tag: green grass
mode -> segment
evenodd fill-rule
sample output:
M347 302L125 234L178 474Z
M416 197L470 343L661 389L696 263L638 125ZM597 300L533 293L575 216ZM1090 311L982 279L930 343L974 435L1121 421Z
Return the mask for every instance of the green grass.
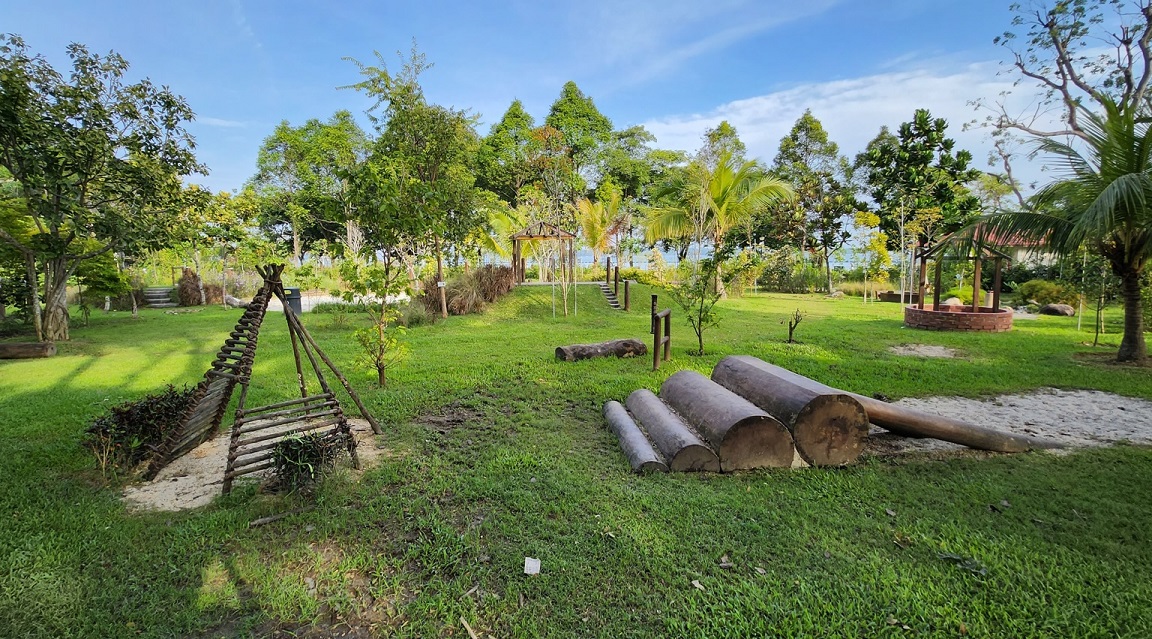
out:
M0 637L261 636L280 630L320 636L354 626L365 636L466 637L461 616L483 637L801 636L1144 637L1152 635L1151 450L1131 445L1058 457L1044 454L864 462L851 468L759 471L728 475L633 476L600 417L600 406L687 367L706 373L725 354L749 353L851 391L902 396L949 394L975 396L1050 386L1104 390L1152 399L1152 371L1105 363L1117 343L1093 350L1073 319L1043 317L996 336L923 332L901 328L899 305L767 294L723 302L720 325L706 333L707 356L688 357L694 338L675 309L673 359L654 374L644 359L555 362L554 346L622 337L648 338L648 288L637 286L631 313L611 312L593 287L580 287L579 316L553 319L549 288L523 286L483 316L460 317L409 331L412 358L389 372L389 389L373 388L374 373L356 367L350 326L333 330L330 316L306 316L309 329L352 380L385 429L383 462L356 482L340 475L321 487L314 510L251 530L249 520L301 506L303 498L259 496L249 485L199 511L128 514L78 443L88 422L108 406L172 384L196 383L239 313L212 308L189 314L95 315L54 358L0 363ZM262 333L250 401L261 404L293 396L294 374L286 328L271 314ZM895 357L886 347L906 343L939 344L958 350L959 359ZM797 307L808 313L790 346L782 320ZM542 575L521 574L525 555L542 559ZM719 567L724 554L736 567Z

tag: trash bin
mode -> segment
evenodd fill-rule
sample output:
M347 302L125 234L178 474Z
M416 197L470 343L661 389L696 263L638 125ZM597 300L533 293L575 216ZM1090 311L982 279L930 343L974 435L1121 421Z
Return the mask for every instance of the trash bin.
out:
M284 289L286 301L293 312L298 316L302 314L301 294L299 287L285 287Z

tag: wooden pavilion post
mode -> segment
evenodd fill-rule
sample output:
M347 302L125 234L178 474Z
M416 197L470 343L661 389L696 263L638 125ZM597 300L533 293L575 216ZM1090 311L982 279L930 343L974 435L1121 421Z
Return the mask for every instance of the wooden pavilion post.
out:
M937 255L934 276L933 301L933 310L939 310L940 302L942 279L942 256Z
M981 266L982 260L979 248L977 248L974 263L973 286L973 313L980 313L981 303L980 295L981 291Z
M919 253L920 261L919 270L918 293L917 308L923 311L927 284L927 265L928 253L925 246L921 242Z
M994 277L992 297L993 299L993 312L998 312L1000 308L1000 297L1002 282L1002 276L1003 258L997 257L994 262Z

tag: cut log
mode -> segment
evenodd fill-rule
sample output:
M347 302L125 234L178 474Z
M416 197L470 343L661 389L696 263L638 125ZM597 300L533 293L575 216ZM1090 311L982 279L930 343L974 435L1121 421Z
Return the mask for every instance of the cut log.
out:
M0 343L0 359L15 359L38 358L50 357L56 354L57 350L54 342L28 342L26 343Z
M846 393L862 405L871 423L897 434L912 437L929 437L978 449L999 452L1024 452L1029 450L1062 448L1061 444L1053 441L1010 433L965 422L951 418L891 404L853 393ZM796 373L749 356L732 356L751 365L773 373L777 376L819 393L839 393L843 392Z
M620 445L634 472L668 472L668 467L656 452L652 445L622 405L614 400L605 403L603 409L604 415L611 429L618 437Z
M695 371L683 370L669 377L661 387L661 398L702 434L717 452L722 471L766 467L791 467L795 452L792 436L780 422L745 399Z
M695 471L720 472L720 464L715 452L689 429L687 425L653 393L645 388L632 393L626 400L626 406L648 433L651 439L667 461L668 470L675 472Z
M738 357L727 357L719 362L713 370L712 380L748 400L784 424L792 434L797 451L806 462L815 466L838 466L854 462L863 450L863 443L868 431L868 415L857 400L844 393L818 392L795 383Z
M565 361L573 361L606 356L627 357L647 355L647 346L641 341L634 339L620 339L594 344L579 344L557 347L555 353L556 358Z

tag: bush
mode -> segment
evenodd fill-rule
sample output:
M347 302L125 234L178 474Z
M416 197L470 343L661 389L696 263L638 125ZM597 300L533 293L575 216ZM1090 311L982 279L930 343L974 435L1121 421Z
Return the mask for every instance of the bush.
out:
M950 298L954 297L958 298L966 305L971 305L973 291L971 287L967 286L963 287L953 287L949 289L941 294L941 303ZM987 295L987 291L981 291L981 296L986 299ZM931 297L927 293L926 298ZM929 302L930 298L924 301ZM983 303L984 299L980 301Z
M114 471L130 471L149 459L153 453L176 428L181 417L191 404L194 388L177 389L169 384L164 392L112 407L107 414L97 418L86 431L83 443L96 455L103 474L107 477Z
M825 276L821 269L813 265L803 263L796 259L786 251L779 251L766 256L764 264L764 269L758 281L759 285L772 292L789 293L808 293L819 289L825 285Z
M290 435L277 442L272 451L273 469L280 488L286 490L293 490L307 486L313 483L334 466L336 459L348 446L347 435L332 432L326 433L311 432Z
M516 284L513 272L510 267L487 265L474 271L472 275L477 281L483 299L489 303L495 302L512 291Z
M200 277L196 272L188 268L184 268L177 286L178 303L182 306L196 306L201 304L200 289Z
M1059 283L1045 280L1034 279L1018 286L1016 290L1016 302L1021 305L1034 302L1040 305L1051 304L1064 304L1075 305L1079 298L1075 291Z
M314 305L310 312L314 314L333 314L356 313L367 313L369 309L368 305L364 303L330 302L322 302Z
M621 270L620 274L621 280L632 280L644 285L653 286L661 286L663 283L658 272L643 270L636 268L630 267Z
M440 316L436 313L431 311L420 301L413 300L404 308L399 319L400 324L406 327L410 328L423 325L430 325L435 323Z

